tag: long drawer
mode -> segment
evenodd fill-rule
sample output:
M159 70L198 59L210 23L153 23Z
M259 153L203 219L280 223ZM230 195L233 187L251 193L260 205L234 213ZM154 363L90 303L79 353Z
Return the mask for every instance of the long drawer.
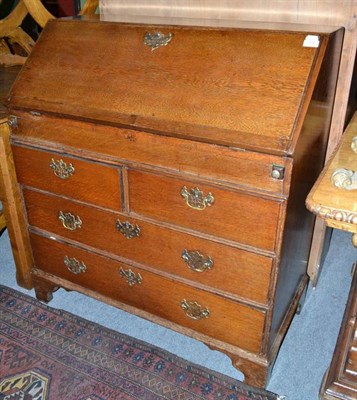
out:
M31 149L19 146L13 146L12 149L16 167L16 173L19 182L25 185L48 191L94 204L116 210L120 210L121 204L120 169L108 166L98 163L90 162L50 152Z
M275 247L277 234L281 203L244 194L202 184L134 170L129 170L129 198L131 211L163 221L235 241L261 249L273 251Z
M133 268L105 257L99 256L79 248L33 234L30 235L36 268L75 283L85 288L91 289L108 297L138 308L183 326L255 353L259 352L265 317L264 313L255 309L192 287L138 268Z
M164 272L170 273L200 284L253 301L263 304L267 304L272 263L272 259L267 257L170 229L136 219L126 217L122 214L105 211L55 196L24 189L24 197L30 225L70 239L158 269ZM118 230L118 220L122 225L132 226L132 236L129 227L126 234ZM137 227L139 231L136 236L134 231ZM68 215L68 221L64 220L64 215Z

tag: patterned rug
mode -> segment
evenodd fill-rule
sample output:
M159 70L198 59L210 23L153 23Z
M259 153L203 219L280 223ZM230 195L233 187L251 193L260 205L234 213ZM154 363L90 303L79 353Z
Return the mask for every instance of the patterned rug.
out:
M170 353L63 311L53 309L26 295L0 285L0 400L159 400L163 399L194 400L198 399L223 400L276 400L277 396L271 393L252 388L232 379L188 362Z

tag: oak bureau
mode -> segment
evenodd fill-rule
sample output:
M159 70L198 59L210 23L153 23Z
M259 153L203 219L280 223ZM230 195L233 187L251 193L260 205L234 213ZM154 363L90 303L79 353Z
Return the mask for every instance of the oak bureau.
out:
M12 155L20 190L32 258L31 277L38 298L47 302L58 287L79 291L197 339L229 355L234 365L244 373L247 382L257 386L265 386L281 343L307 284L306 266L314 221L313 216L305 209L304 200L323 165L343 31L327 33L121 24L84 20L50 20L6 99L10 116Z

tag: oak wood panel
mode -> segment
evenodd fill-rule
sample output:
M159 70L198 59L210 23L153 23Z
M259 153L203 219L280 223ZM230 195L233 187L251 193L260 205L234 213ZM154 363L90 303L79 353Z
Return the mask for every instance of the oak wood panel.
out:
M129 101L123 100L123 109L133 101L133 92L137 98L135 105L144 109L143 115L152 107L152 102L163 102L166 109L153 110L154 115L138 117L133 107L133 114L121 114L116 102L111 104L116 120L111 120L107 113L98 108L98 115L77 115L78 108L71 108L75 114L68 114L65 108L73 105L74 97L70 99L69 105L52 102L40 103L22 107L16 100L12 109L19 117L19 127L14 138L14 143L50 150L73 157L86 158L96 163L105 163L112 166L123 165L122 176L124 207L121 215L128 215L130 222L143 223L150 227L152 233L158 233L160 227L177 235L192 236L198 245L210 240L215 246L222 245L263 256L270 256L273 262L269 284L268 303L263 305L254 300L221 289L219 281L201 283L176 274L173 270L167 269L163 263L161 268L154 263L138 262L136 257L142 257L141 250L130 259L108 251L110 244L104 249L96 245L79 244L70 233L58 239L116 261L121 261L133 268L154 276L162 282L172 282L171 290L175 295L174 286L204 293L211 300L218 298L226 304L236 304L256 310L263 310L260 315L264 315L259 343L259 359L253 369L257 374L257 381L262 381L266 378L297 305L298 300L306 284L306 261L310 238L312 217L304 207L304 197L322 162L328 125L330 121L331 99L335 68L326 68L325 61L331 53L337 35L331 34L327 44L327 36L320 34L321 46L319 51L314 50L309 70L304 80L296 81L295 69L291 70L287 81L273 88L285 97L281 90L292 91L289 100L296 95L296 87L300 88L301 96L291 123L291 113L281 110L282 126L291 126L293 132L285 132L282 137L278 131L270 138L266 135L269 128L262 134L250 135L250 131L244 132L227 129L234 119L241 117L232 114L232 119L223 123L217 130L213 124L226 115L208 115L211 126L201 126L197 123L201 113L193 113L191 124L174 120L178 108L180 118L186 118L177 99L171 99L173 89L166 98L155 98L155 93L162 94L172 82L170 75L161 85L160 79L155 79L155 85L163 88L147 93L144 79L138 81L138 85L131 82ZM222 95L230 97L225 91L229 84L220 64L205 81L205 75L200 76L192 93L187 92L187 104L199 97L212 100L216 94L209 93L216 78L215 73L221 74L218 85ZM215 197L214 205L201 212L187 207L181 195L183 184L189 189L198 186L206 195L209 190ZM263 151L286 157L276 157L285 163L287 175L278 185L270 176L271 164L265 164L266 159ZM162 70L145 70L153 64L134 64L140 71L132 67L131 61L141 59L141 51L137 58L131 52L123 63L133 77L151 75L149 82L156 73L160 78ZM87 74L81 82L75 82L82 87L74 95L80 105L91 100L93 109L99 104L107 104L114 92L110 89L105 100L91 92L93 99L84 98L80 91L88 93ZM236 44L232 35L238 31L207 29L205 52L212 37L223 38L221 46L227 45L231 50ZM172 68L173 56L178 47L169 45L144 57L161 58ZM181 70L185 67L178 79L181 86L195 78L189 62L176 57ZM245 90L254 92L259 86L260 79L244 81L244 76L238 77L227 74L233 83L242 82ZM90 71L89 75L102 70L104 80L108 71L91 62L92 46L87 53L86 66ZM235 346L233 354L252 361L246 347L238 347L227 341L218 347ZM23 71L24 81L29 77L34 86L37 79L42 79L42 68ZM243 170L236 168L236 179L233 167L221 167L221 163L229 163L230 157L234 153L238 154L236 167L243 166ZM32 232L47 236L55 236L47 224L47 228L30 228ZM270 88L265 84L268 78L264 75L261 95L263 101L269 99ZM81 288L80 284L57 277L59 286ZM28 88L17 86L17 98L30 99ZM260 167L244 167L244 159L253 161L254 152ZM228 144L240 145L245 148L226 149L227 154L217 150ZM225 154L225 158L208 167L204 165L213 161L213 155ZM258 66L268 60L267 53L257 54ZM186 146L194 141L200 141L207 151L206 158L202 147ZM244 56L242 60L230 60L228 69L241 62L244 67ZM48 282L55 282L56 278L45 272L41 272ZM189 38L190 52L196 57L196 47L192 46L194 39ZM227 336L214 338L211 332L209 342L224 341ZM109 66L112 72L120 59L111 59ZM189 149L188 155L176 157L180 149ZM179 32L195 32L193 28L174 28ZM83 46L93 45L93 40L84 37ZM114 77L122 81L123 77L117 74L124 68L121 64ZM145 305L142 312L146 312L157 303L153 299L153 306ZM199 28L198 38L203 39L205 30ZM55 32L51 29L43 32L42 38ZM64 68L72 59L63 56ZM162 240L154 237L151 242L154 246ZM91 222L91 231L98 229L98 224ZM114 24L102 24L108 30L113 29ZM63 134L59 123L61 119L66 128ZM43 49L40 41L38 64ZM132 46L130 51L134 53L141 47ZM162 111L169 117L165 120L159 115ZM83 122L68 119L76 115ZM44 223L47 217L36 211ZM177 244L175 240L169 239L168 246ZM296 34L290 32L282 35L287 38ZM124 159L118 158L128 149L128 153ZM260 118L259 110L255 107L256 119ZM74 29L69 34L81 37ZM258 33L246 30L240 32L247 34ZM222 55L222 49L215 50L215 54ZM82 290L93 294L94 288ZM54 80L48 83L53 92ZM236 105L244 101L237 96ZM147 139L156 134L157 141ZM270 75L270 81L281 82ZM51 134L51 121L56 132ZM84 240L88 240L90 232L86 232ZM80 30L84 21L80 21L77 26ZM166 318L166 314L157 314L157 317ZM31 57L36 60L36 48ZM216 146L201 141L212 141ZM117 137L121 138L120 143L115 144ZM199 159L194 158L198 148ZM130 45L124 44L126 53ZM166 323L175 325L169 318ZM170 101L174 107L167 109ZM269 38L273 32L265 32ZM122 88L130 84L124 81ZM174 150L174 140L177 147L176 154ZM206 331L200 331L202 336L206 335ZM320 81L320 66L323 73ZM114 78L109 74L109 83ZM204 104L202 109L211 109ZM36 204L33 209L42 209ZM143 253L148 245L145 241ZM238 364L237 356L232 359ZM135 26L131 32L138 32ZM323 57L326 45L327 55ZM303 38L307 34L297 34ZM38 91L44 90L40 84ZM187 325L183 325L181 329L187 329ZM134 130L132 135L128 126ZM41 131L35 132L40 125ZM267 118L264 123L270 125ZM94 21L87 24L98 24ZM223 251L222 255L230 256ZM257 124L257 132L261 125ZM161 298L166 296L160 292ZM304 52L304 46L299 51ZM248 59L254 58L249 54ZM141 132L147 129L148 133Z
M6 67L0 66L0 118L4 118L7 117L8 113L3 103L3 102L7 95L20 69L18 66Z
M129 178L129 192L130 210L135 213L145 215L161 221L170 222L191 229L236 241L240 243L265 250L274 251L275 245L280 208L280 203L240 193L211 187L196 181L187 181L131 170L128 174ZM206 196L211 192L214 197L214 204L203 210L195 210L189 207L181 195L181 190L186 185L187 190L198 187Z
M344 27L344 36L342 46L342 51L332 117L327 155L331 154L343 132L346 121L346 113L356 54L357 42L357 2L349 0L330 1L310 0L262 0L258 1L244 0L237 1L224 0L219 2L212 0L152 0L148 1L136 0L107 0L100 2L101 18L106 21L134 22L149 23L218 26L251 28L258 27L265 29L306 30L323 30L332 32L338 27ZM308 266L309 275L315 286L318 279L325 241L325 228L322 221L318 221L314 231L313 241Z
M291 152L295 128L304 117L302 102L309 100L307 94L315 84L315 60L323 54L328 38L323 34L319 34L320 47L303 46L306 33L292 34L272 31L242 30L208 30L186 27L144 27L107 23L103 25L90 21L49 21L46 27L46 35L42 35L24 69L8 96L12 108L27 108L77 117L157 130L211 142L219 136L225 144L234 146ZM173 38L167 47L152 51L142 42L146 32L161 30L167 33L172 31ZM89 52L93 35L102 44L100 48L95 47ZM102 63L103 53L108 55L107 63ZM82 35L75 34L79 23ZM90 86L91 96L87 96L86 91ZM92 103L92 96L96 96L96 103ZM41 67L41 74L36 73ZM56 46L48 45L55 42Z
M270 335L272 340L277 335L279 328L284 322L285 316L291 305L301 282L306 279L307 267L310 251L315 219L313 215L310 215L304 204L307 196L323 167L328 143L329 133L338 69L341 48L338 44L343 36L343 31L339 30L330 35L330 39L306 116L304 124L294 154L294 165L291 180L289 200L287 206L286 219L281 238L281 257L279 267L279 274L276 287L274 308Z
M333 150L344 129L349 89L351 84L353 67L356 54L357 38L357 2L349 0L330 1L310 0L261 0L257 1L245 0L236 1L224 0L218 2L214 0L121 0L106 0L100 2L101 19L105 21L112 21L153 24L159 23L174 24L237 27L258 27L262 29L309 30L319 30L332 31L339 27L345 27L345 33L343 43L343 50L336 94L334 112L332 120L329 153Z
M12 140L16 143L36 143L41 147L57 149L59 146L62 150L81 155L84 149L91 153L91 157L96 158L112 156L115 162L122 162L128 164L139 163L146 166L155 166L171 171L196 175L205 178L241 186L254 191L258 190L273 195L287 196L289 189L289 181L292 163L291 158L258 153L235 148L185 140L150 133L95 124L51 116L41 116L17 111L19 126ZM284 179L280 180L271 178L271 172L273 164L285 167Z
M20 192L17 183L10 143L10 131L7 118L4 118L0 120L0 182L2 202L3 208L7 218L7 226L16 268L16 278L19 285L28 289L32 288L31 270L33 265L33 261L30 246L26 222Z
M125 265L71 246L31 234L31 239L36 267L53 274L104 294L109 297L116 299L182 325L250 351L258 353L261 339L264 320L264 313L228 300L162 277L134 267L133 272L142 276L142 284L130 287L119 275L119 268L128 269ZM183 299L191 301L196 301L210 310L210 317L196 321L187 317L179 305ZM68 271L63 261L65 255L69 257L74 257L79 261L84 262L87 267L86 272L76 275Z
M202 284L209 287L213 290L235 295L246 301L246 299L262 304L267 304L272 260L270 258L218 243L136 219L130 218L123 214L108 212L84 205L58 197L24 189L24 196L29 224L35 227L48 231L50 235L55 234L102 250L133 261L141 263L167 274L172 274L190 281L192 285ZM180 255L185 248L190 251L195 250L213 259L213 269L202 272L195 272L190 270ZM74 231L66 230L58 218L60 210L79 216L82 222L81 228ZM117 231L115 224L118 219L122 222L127 221L134 226L138 225L140 229L140 237L127 239Z
M260 387L265 387L268 377L266 360L263 356L240 349L239 347L228 344L208 336L204 334L171 322L167 320L126 304L116 299L112 299L93 290L87 289L77 284L42 271L38 269L34 269L33 278L36 292L36 296L40 301L49 302L52 298L53 292L60 287L64 287L68 290L76 291L84 294L115 307L122 309L127 312L134 314L168 328L189 336L206 344L209 348L223 352L234 361L234 365L239 366L239 370L244 373L246 383L253 386Z
M121 206L120 173L119 168L115 168L96 163L92 163L71 157L63 154L59 154L32 149L18 146L12 146L13 155L15 160L17 178L20 183L40 189L62 194L77 199L113 209L120 210ZM52 158L56 161L63 160L67 165L72 164L74 171L73 175L66 179L62 179L56 176L50 166Z

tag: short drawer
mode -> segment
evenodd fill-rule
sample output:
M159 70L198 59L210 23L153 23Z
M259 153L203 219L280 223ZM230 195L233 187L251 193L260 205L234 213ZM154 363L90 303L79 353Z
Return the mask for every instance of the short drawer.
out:
M31 239L36 267L44 271L60 277L119 301L135 307L175 323L212 337L253 352L258 353L262 339L265 314L257 310L172 280L164 278L144 270L133 268L105 257L92 254L79 248L61 243L32 234Z
M162 221L227 239L257 248L273 251L275 247L278 225L281 203L245 194L193 182L133 170L129 172L129 195L131 211Z
M201 238L137 219L129 218L122 214L102 210L55 196L25 189L23 192L27 211L29 224L49 232L96 248L154 268L168 274L173 274L187 280L261 304L267 304L268 298L272 262L271 258ZM128 230L126 235L118 230L118 220L123 224L127 223ZM139 229L138 235L135 235L135 228ZM132 236L128 237L132 226ZM68 222L63 219L68 216Z
M12 146L17 177L19 182L25 185L80 200L86 202L116 210L120 210L121 204L120 169L98 163L86 161L54 153L17 146Z

